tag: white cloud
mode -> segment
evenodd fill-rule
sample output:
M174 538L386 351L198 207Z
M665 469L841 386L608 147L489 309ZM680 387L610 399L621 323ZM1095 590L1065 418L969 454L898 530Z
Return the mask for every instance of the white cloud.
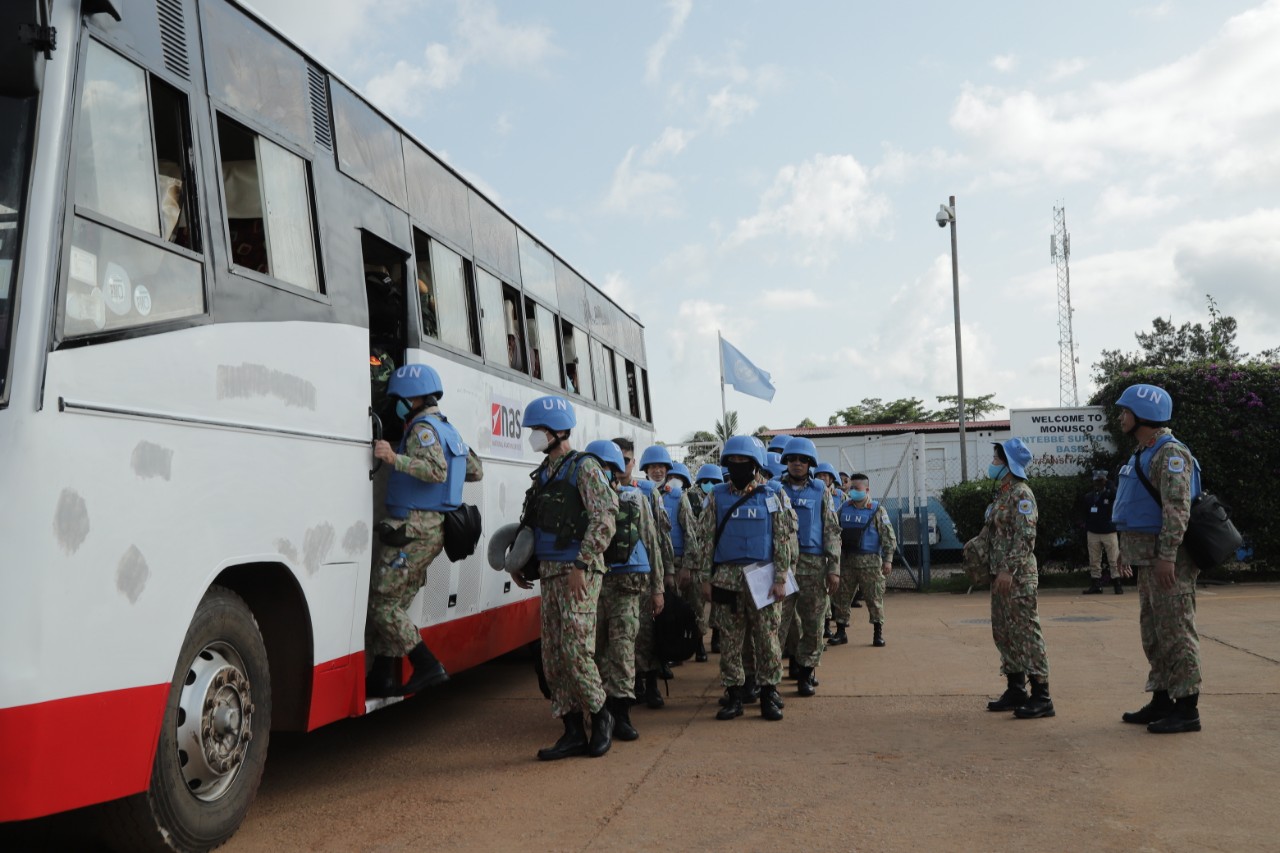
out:
M952 126L975 141L1006 175L1022 172L1024 178L1045 174L1060 182L1089 180L1147 163L1174 170L1210 169L1218 179L1258 179L1258 169L1280 169L1274 141L1280 133L1280 88L1273 84L1280 75L1280 0L1273 0L1229 20L1205 46L1171 63L1119 82L1099 83L1082 90L1051 96L1031 92L969 87L959 98L950 117Z
M1017 65L1017 59L1015 55L1011 54L999 55L992 58L989 63L992 68L1001 73L1008 73L1015 69Z
M658 217L662 218L678 216L681 212L678 188L675 178L668 174L636 166L634 162L637 149L633 146L615 170L612 183L604 203L606 208L615 212L640 215L646 219Z
M1136 17L1155 20L1167 16L1172 10L1172 3L1167 0L1162 0L1162 2L1154 3L1134 9L1132 14Z
M887 143L882 146L883 152L881 161L871 169L870 176L872 181L889 181L900 182L920 171L959 171L967 165L967 158L962 154L934 147L922 153L912 154Z
M459 0L457 18L455 22L456 43L452 46L436 42L429 43L424 49L421 63L398 61L390 71L374 76L365 87L371 100L389 112L408 115L421 113L423 96L457 85L468 66L486 65L526 72L537 69L557 52L550 28L540 25L513 25L500 20L497 11L488 0Z
M727 86L707 98L708 107L706 116L709 123L721 129L725 129L751 115L758 106L758 101L751 96L733 92Z
M808 244L804 263L820 263L827 257L832 242L853 240L881 224L889 214L890 204L886 197L872 190L866 171L852 155L819 155L798 165L787 165L779 171L772 186L762 196L759 212L739 221L725 244L730 247L762 238L792 237Z
M692 8L692 0L670 0L667 5L671 12L671 17L666 30L650 48L647 57L645 78L647 82L655 83L660 79L663 62L670 47L681 34Z
M1056 82L1075 75L1087 68L1090 63L1087 59L1076 57L1055 62L1051 68L1048 77L1049 82Z
M641 162L646 165L653 165L663 158L679 154L697 134L693 131L674 127L667 127L656 141L647 147L641 157Z
M628 312L634 314L636 302L632 286L629 280L619 271L611 271L606 274L600 284L601 290Z
M824 305L815 292L809 289L777 289L764 291L756 300L762 307L773 310L786 310L820 308Z
M1122 186L1113 185L1103 189L1093 212L1093 220L1095 224L1105 224L1120 220L1133 220L1148 219L1164 215L1181 204L1182 200L1177 195L1159 195L1152 193L1134 193Z

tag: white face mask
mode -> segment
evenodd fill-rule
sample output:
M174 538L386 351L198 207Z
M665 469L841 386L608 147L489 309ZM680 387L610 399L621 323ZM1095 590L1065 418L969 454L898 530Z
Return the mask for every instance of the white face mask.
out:
M535 429L530 432L529 442L532 449L536 452L541 453L546 452L550 444L550 437L544 430Z

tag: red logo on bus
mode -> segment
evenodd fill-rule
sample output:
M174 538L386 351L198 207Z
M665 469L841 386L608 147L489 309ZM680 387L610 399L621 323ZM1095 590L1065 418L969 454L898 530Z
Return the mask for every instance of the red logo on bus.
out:
M491 404L491 432L492 436L517 439L521 438L521 424L522 414L521 410L495 402Z

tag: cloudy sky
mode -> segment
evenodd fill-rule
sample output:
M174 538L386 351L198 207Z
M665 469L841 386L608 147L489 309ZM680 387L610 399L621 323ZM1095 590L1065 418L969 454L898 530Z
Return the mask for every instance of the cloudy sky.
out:
M1088 397L1090 367L1104 347L1130 349L1155 316L1206 322L1205 293L1241 322L1240 344L1251 353L1280 343L1280 27L1280 2L1082 0L1069 4L922 1L908 4L739 0L606 3L595 0L251 0L256 9L395 118L645 323L657 436L674 442L720 417L716 329L773 376L778 392L772 404L728 391L745 428L817 422L865 397L921 397L928 403L956 388L949 237L934 221L940 202L957 195L965 385L969 396L991 393L1007 408L1059 404L1056 275L1048 253L1054 205L1064 204L1072 242L1071 281L1081 400Z

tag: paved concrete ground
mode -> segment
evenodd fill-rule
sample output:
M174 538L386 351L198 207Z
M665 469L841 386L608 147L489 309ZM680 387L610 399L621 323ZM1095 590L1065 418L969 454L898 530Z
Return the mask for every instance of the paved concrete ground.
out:
M439 692L304 736L276 736L258 801L227 851L468 849L579 850L1277 850L1280 844L1280 584L1200 590L1199 615L1206 680L1202 703L1203 733L1161 737L1119 722L1119 714L1142 705L1146 669L1138 638L1138 597L1047 591L1039 602L1050 655L1057 718L1026 721L984 711L985 702L1004 688L989 631L987 596L895 594L888 599L887 649L870 648L870 627L855 624L852 643L826 653L818 696L802 700L785 681L786 720L769 724L753 712L728 723L713 719L720 689L715 662L680 666L665 710L634 710L640 741L616 745L605 758L539 763L532 756L560 733L525 661L505 660L463 674Z

